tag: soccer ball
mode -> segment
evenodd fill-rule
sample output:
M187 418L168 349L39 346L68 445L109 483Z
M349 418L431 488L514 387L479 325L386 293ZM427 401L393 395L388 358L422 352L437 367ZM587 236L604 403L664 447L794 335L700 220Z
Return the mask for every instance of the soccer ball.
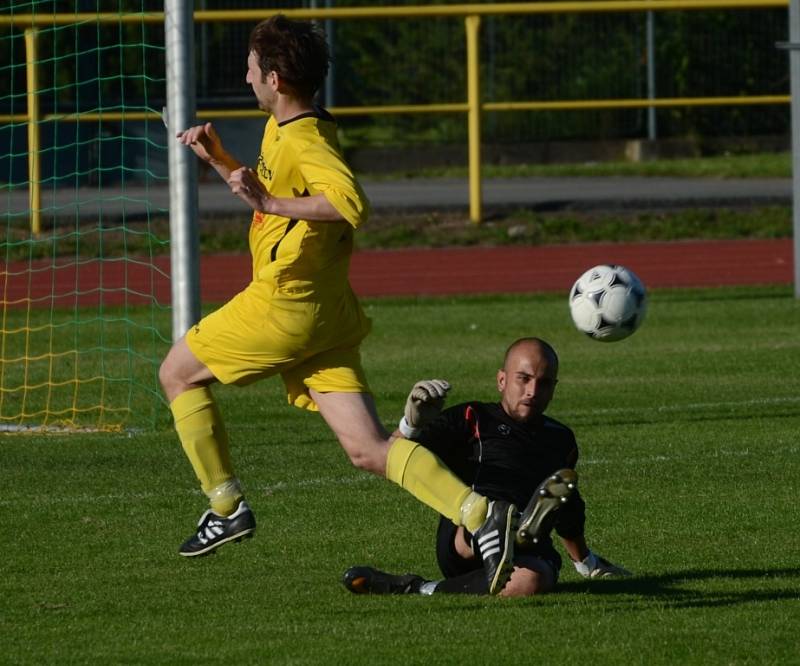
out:
M645 316L647 304L646 291L644 285L634 273L625 267L617 265L600 265L587 270L574 284L569 295L569 307L573 321L578 330L598 341L609 342L621 340L631 335L641 324Z

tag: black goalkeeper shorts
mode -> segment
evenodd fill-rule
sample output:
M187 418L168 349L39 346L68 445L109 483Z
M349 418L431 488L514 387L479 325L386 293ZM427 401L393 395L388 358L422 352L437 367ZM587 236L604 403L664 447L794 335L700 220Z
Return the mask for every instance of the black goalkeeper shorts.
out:
M441 517L437 531L436 549L437 561L440 569L445 578L452 578L482 568L482 560L478 557L466 559L458 554L455 548L455 539L458 528L447 518ZM542 560L552 568L554 579L557 583L562 563L562 559L548 538L547 542L533 546L521 547L517 546L515 554L515 565L530 568L525 562L531 558L537 558ZM467 531L465 534L467 543L471 543L471 536Z

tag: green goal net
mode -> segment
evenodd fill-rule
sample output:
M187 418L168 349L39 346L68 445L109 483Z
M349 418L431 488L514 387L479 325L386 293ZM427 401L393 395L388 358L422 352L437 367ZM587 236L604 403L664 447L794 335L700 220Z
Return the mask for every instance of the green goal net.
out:
M158 387L158 364L170 340L167 159L166 132L159 117L165 94L163 24L146 20L148 11L161 9L140 0L108 0L32 1L12 0L0 10L0 204L4 208L0 276L0 430L149 428L160 422L166 412Z

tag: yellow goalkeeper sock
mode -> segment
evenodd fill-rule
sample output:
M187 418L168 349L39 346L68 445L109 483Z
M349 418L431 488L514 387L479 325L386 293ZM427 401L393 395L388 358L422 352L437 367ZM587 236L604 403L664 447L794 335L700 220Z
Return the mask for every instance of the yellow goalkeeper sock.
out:
M386 477L408 491L418 499L452 521L455 525L463 525L472 533L485 521L488 505L486 498L474 492L451 472L436 455L424 447L409 440L399 438L394 441L389 450L387 460Z
M170 406L175 422L175 427L184 450L192 466L204 492L209 498L212 510L221 515L230 515L235 510L242 495L234 475L230 458L228 437L211 391L206 386L184 392L174 399Z

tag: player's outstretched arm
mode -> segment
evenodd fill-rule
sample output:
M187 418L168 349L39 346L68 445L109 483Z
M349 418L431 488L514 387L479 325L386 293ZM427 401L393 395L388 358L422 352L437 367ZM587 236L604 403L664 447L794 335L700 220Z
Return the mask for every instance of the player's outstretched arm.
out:
M189 147L199 158L213 167L227 183L230 179L231 173L242 166L235 158L226 151L212 124L208 122L203 125L194 126L177 133L176 137L179 142Z
M399 424L396 434L412 439L427 425L433 421L440 413L444 405L447 394L451 387L447 381L439 379L423 380L416 382L407 398L404 415Z

